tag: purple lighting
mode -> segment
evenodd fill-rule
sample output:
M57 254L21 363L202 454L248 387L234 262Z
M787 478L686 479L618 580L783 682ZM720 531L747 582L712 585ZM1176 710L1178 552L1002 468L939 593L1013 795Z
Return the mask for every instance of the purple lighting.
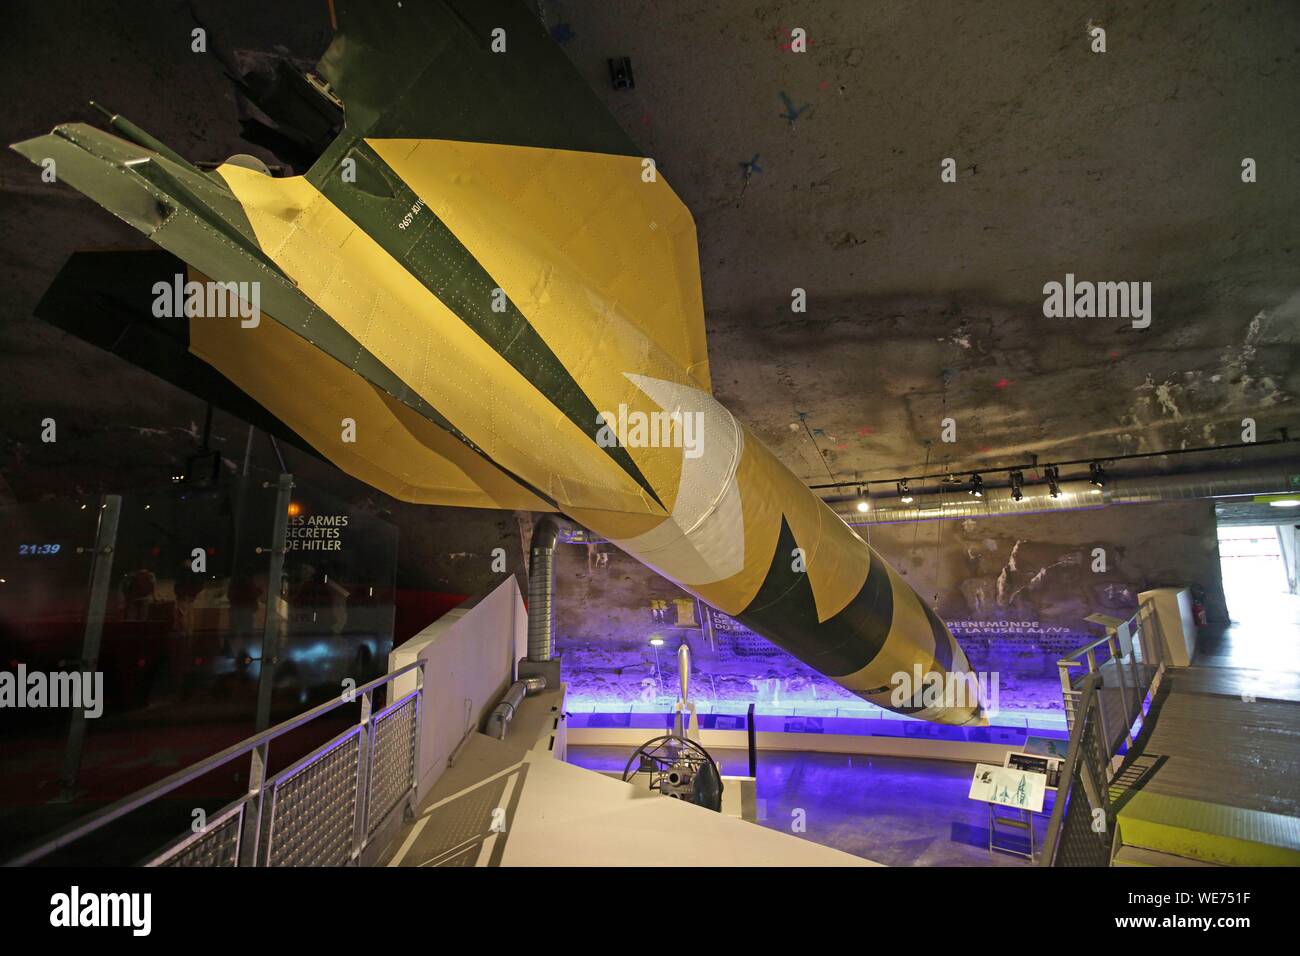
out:
M661 658L660 649L686 641L691 648L691 689L699 714L719 717L743 715L752 702L759 717L774 720L773 729L808 729L816 722L837 724L836 733L876 733L884 726L930 725L888 712L854 695L731 618L698 604L680 608L676 621L669 601L652 608L652 621L620 627L613 623L598 639L576 638L561 631L558 642L570 711L576 715L631 715L657 728L677 700L676 661ZM988 632L962 639L974 669L998 674L1000 685L1000 711L991 719L995 727L1063 731L1065 724L1056 662L1061 652L1056 646L1030 647L1023 640L1004 647ZM1061 639L1072 644L1073 634Z

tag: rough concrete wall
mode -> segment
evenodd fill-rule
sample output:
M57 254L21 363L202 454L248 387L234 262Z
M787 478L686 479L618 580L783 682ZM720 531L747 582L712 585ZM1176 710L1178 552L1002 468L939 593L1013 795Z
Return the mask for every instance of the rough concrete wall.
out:
M999 673L1001 706L1016 710L1059 710L1060 696L1055 660L1102 632L1084 619L1095 612L1125 618L1135 610L1138 592L1161 585L1199 585L1211 620L1226 621L1213 504L1195 501L1109 508L1071 513L871 527L870 541L939 611L960 639L976 669ZM605 544L601 551L612 551L605 566L588 562L587 549L574 545L559 552L558 641L575 701L611 704L661 699L658 668L669 676L661 682L670 696L675 693L673 649L686 636L695 654L696 691L702 699L755 699L772 705L853 700L838 687L782 653L750 653L763 640L752 634L718 633L712 648L701 628L675 627L675 601L686 594ZM670 614L655 616L651 602L666 601ZM657 652L648 642L656 634L666 641ZM1104 567L1093 549L1104 552Z
M1209 500L1134 506L1117 506L1087 511L904 525L882 525L869 528L870 542L904 574L922 595L935 601L945 620L1008 618L1029 615L1083 632L1082 617L1094 612L1126 616L1136 608L1136 594L1148 588L1171 585L1198 585L1206 590L1206 607L1211 620L1227 620L1221 584L1214 507Z
M918 470L943 414L958 418L958 445L932 447L933 457L992 465L1035 451L1065 458L1236 439L1242 415L1258 416L1261 431L1296 422L1298 309L1290 238L1297 212L1297 101L1294 3L1208 8L1189 18L1174 5L1151 3L1085 11L1055 0L1027 18L1014 8L936 0L918 17L911 4L827 0L799 11L778 3L570 2L543 5L553 37L689 206L696 220L716 394L800 476L815 482ZM204 407L190 396L31 317L32 308L71 250L151 247L147 240L65 186L48 187L19 155L0 148L0 343L6 386L0 393L0 501L164 483L194 447ZM277 157L241 139L236 99L217 59L191 53L189 7L161 0L106 7L51 0L15 5L3 32L0 85L19 108L0 113L0 143L14 142L68 120L97 121L91 97L124 113L187 157L214 162L244 151L275 164ZM215 40L240 51L285 48L310 63L330 41L328 9L314 0L268 3L198 3ZM1083 277L1156 280L1156 320L1147 335L1109 323L1042 324L1040 286L1070 270ZM406 579L453 583L496 526L494 517L427 517L383 503L408 530L401 555ZM633 57L637 89L612 91L605 58L619 53ZM1096 58L1083 42L1090 17L1111 30L1113 52ZM1261 182L1245 188L1236 176L1244 151L1260 160ZM243 432L217 424L227 459L238 459ZM47 415L59 421L60 445L41 446L38 423ZM939 183L938 159L957 157L958 183ZM790 54L789 28L808 30L808 54ZM790 290L807 289L809 312L790 313ZM49 71L50 36L70 69ZM783 116L782 92L802 111L794 123Z
M871 543L933 603L964 647L975 669L999 673L1003 706L1034 708L1060 706L1059 684L1055 660L1102 633L1084 619L1095 612L1126 619L1136 608L1138 593L1149 588L1176 585L1200 586L1210 621L1226 621L1213 503L1204 500L1135 506L1117 506L1089 511L908 525L884 525L871 528Z
M959 422L956 445L935 445L932 458L986 467L1022 460L1027 452L1063 459L1239 440L1241 417L1256 417L1261 432L1296 423L1300 372L1293 234L1300 193L1296 27L1300 6L1283 2L1186 6L1158 2L1091 5L1045 0L1031 6L936 0L924 4L838 0L698 4L690 0L630 0L616 9L597 0L547 4L556 39L691 209L698 227L713 379L717 397L808 483L918 473L945 415ZM1121 321L1044 319L1041 286L1070 272L1085 278L1153 281L1153 325L1139 332ZM605 57L630 55L638 85L630 92L610 89ZM1242 185L1239 166L1244 155L1272 168L1277 179ZM1087 30L1096 23L1108 31L1108 53L1090 53ZM807 30L807 53L791 54L790 29ZM941 158L956 160L957 182L939 182ZM792 288L807 292L807 313L791 312Z

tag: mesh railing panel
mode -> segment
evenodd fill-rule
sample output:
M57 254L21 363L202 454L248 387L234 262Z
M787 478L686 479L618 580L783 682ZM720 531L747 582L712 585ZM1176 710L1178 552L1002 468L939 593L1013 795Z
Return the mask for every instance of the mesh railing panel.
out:
M1056 851L1052 866L1104 867L1109 865L1109 855L1107 833L1094 831L1092 810L1080 780L1076 777L1067 796L1067 804Z
M1109 666L1095 670L1073 683L1064 660L1061 664L1064 702L1071 734L1071 779L1062 782L1043 855L1044 864L1062 866L1108 866L1117 795L1132 785L1134 755L1129 753L1130 779L1117 778L1112 788L1111 773L1112 759L1139 718L1146 719L1142 709L1146 698L1155 696L1166 655L1159 619L1150 604L1142 604L1135 616L1114 632L1112 639L1117 649ZM1101 833L1094 828L1094 817L1099 825L1104 821ZM1076 659L1086 648L1066 659ZM1088 794L1095 794L1096 809Z
M272 794L271 819L267 866L336 866L345 864L351 855L356 817L357 778L359 767L361 727L357 727L346 736L276 783Z
M390 811L415 784L417 711L416 699L413 695L404 703L385 714L375 722L373 755L367 811L367 835L373 834Z
M1097 717L1098 711L1091 707L1087 715L1081 738L1081 764L1077 772L1088 774L1090 780L1097 782L1100 787L1104 787L1109 779L1108 769L1110 749L1102 734L1100 722Z
M142 866L231 867L337 865L374 858L372 838L412 791L417 778L423 692L421 662L412 662L356 690L362 697L363 722L268 779L265 772L273 742L355 700L353 696L330 701L246 739L136 792L131 797L93 812L8 861L7 865L26 865L46 857L203 777L240 759L249 759L247 792L213 816L200 834L188 829L141 861ZM374 697L393 694L399 677L417 688L386 709L371 713Z
M162 867L238 867L240 836L243 820L243 804L226 816L212 823L206 832L170 851L157 861L156 865Z
M1136 694L1135 690L1127 687L1121 688L1114 673L1108 673L1105 678L1108 683L1098 687L1096 694L1096 706L1103 715L1106 738L1103 742L1112 754L1117 752L1126 739L1128 728L1132 725L1135 715L1131 712L1132 702L1130 698Z

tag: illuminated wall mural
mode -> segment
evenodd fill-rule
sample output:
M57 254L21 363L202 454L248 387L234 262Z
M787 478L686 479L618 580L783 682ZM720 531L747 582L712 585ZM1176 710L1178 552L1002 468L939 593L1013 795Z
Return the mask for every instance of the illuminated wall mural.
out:
M1219 575L1213 506L1205 501L1110 508L1088 512L870 527L871 542L927 601L932 601L961 643L975 672L997 673L1002 712L1061 714L1062 704L1056 660L1102 633L1084 618L1098 612L1125 618L1137 609L1138 593L1152 587L1183 584L1200 588L1209 620L1227 620ZM562 549L559 579L559 644L572 707L595 710L664 709L677 697L675 648L684 638L693 650L693 694L717 711L743 711L752 700L760 713L869 717L881 711L850 694L733 619L707 608L663 579L650 574L607 544L593 557L581 548ZM1151 548L1157 540L1176 541L1178 547Z

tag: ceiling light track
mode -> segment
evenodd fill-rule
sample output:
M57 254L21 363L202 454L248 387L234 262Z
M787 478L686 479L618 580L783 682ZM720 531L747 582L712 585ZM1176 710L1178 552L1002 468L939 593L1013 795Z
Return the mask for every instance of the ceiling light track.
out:
M1102 465L1123 461L1139 460L1177 455L1222 452L1250 448L1256 448L1300 442L1300 439L1290 438L1286 428L1279 428L1280 438L1255 442L1205 446L1128 454L1083 458L1056 462L1042 467L1056 470L1059 475L1059 468L1087 464L1090 470L1089 482L1099 487L1104 486L1107 477ZM906 487L910 481L925 481L936 476L910 475L866 480L858 480L809 485L813 491L835 490L846 488L857 489L860 497L865 497L864 487L875 484L896 484L899 488L900 496L906 492ZM1023 471L1040 468L1037 458L1029 462L1005 467L981 469L981 473L972 473L972 478L978 478L982 474L1020 474L1023 485Z

